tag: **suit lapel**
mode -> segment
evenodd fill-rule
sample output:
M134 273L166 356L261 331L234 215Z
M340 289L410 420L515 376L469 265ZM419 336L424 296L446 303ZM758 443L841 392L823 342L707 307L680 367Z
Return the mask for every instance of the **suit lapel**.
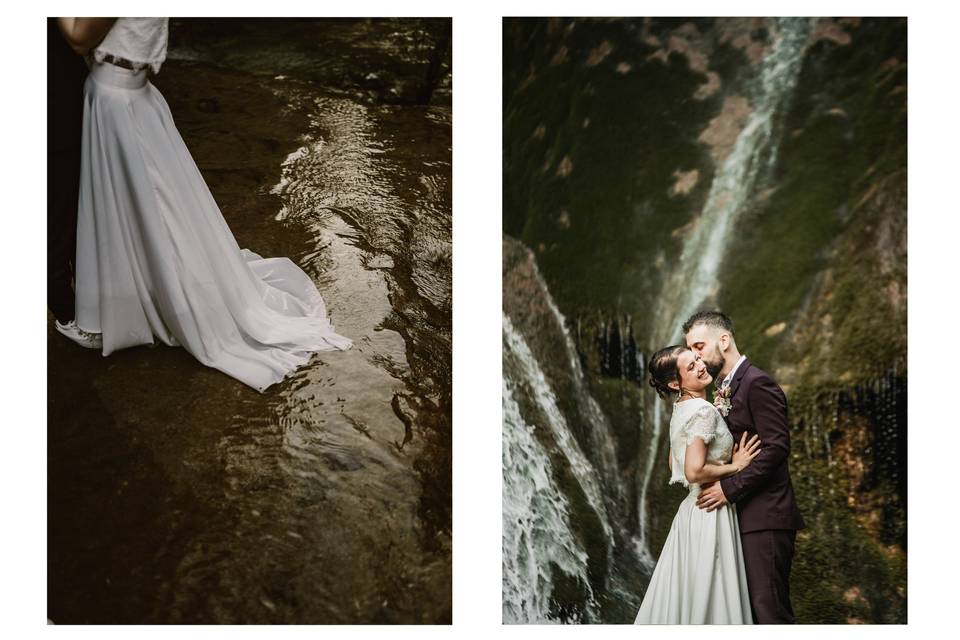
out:
M731 392L730 396L732 401L736 394L741 382L747 371L751 366L749 359L745 358L738 368L733 380L731 382Z

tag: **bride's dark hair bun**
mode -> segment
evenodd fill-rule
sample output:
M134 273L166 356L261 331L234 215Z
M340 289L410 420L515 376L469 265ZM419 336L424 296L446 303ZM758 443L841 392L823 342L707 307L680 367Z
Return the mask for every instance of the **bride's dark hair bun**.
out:
M649 383L661 398L666 399L679 392L667 386L671 382L680 382L679 373L677 363L680 354L690 348L683 345L672 345L659 350L650 359L647 366L647 370L650 376Z

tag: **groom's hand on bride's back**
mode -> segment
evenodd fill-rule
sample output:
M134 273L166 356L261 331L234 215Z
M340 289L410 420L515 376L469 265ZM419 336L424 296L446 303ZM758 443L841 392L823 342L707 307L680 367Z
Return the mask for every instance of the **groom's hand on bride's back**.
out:
M719 482L710 482L702 484L702 489L697 500L697 508L705 509L709 512L714 510L728 503L727 499L723 492Z

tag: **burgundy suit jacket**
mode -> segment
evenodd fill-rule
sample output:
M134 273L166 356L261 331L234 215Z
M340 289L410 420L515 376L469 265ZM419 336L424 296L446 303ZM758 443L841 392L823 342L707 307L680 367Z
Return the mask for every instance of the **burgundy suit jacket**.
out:
M723 492L729 502L737 505L741 533L774 529L804 529L805 524L797 506L788 467L790 443L786 398L782 390L769 374L754 366L746 358L739 366L731 383L731 409L724 418L735 442L739 444L742 433L749 432L748 439L755 433L760 437L762 451L746 469L720 481Z

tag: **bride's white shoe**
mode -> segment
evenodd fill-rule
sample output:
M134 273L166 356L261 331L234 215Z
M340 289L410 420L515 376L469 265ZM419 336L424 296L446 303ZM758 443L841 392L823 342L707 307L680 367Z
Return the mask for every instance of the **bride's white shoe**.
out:
M74 319L65 324L55 321L57 331L82 347L93 349L102 349L102 335L81 330Z

